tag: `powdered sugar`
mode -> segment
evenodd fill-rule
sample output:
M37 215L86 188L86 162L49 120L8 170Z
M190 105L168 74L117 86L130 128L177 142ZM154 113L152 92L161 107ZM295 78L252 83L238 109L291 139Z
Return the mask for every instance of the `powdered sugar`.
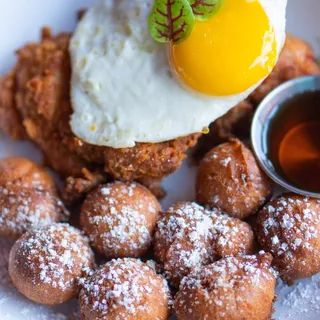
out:
M197 269L192 272L182 280L179 291L176 297L175 304L177 311L184 310L183 314L189 313L193 314L197 309L198 313L203 308L208 308L207 312L211 314L214 309L214 313L219 312L220 317L225 316L220 312L233 313L234 304L239 304L245 299L250 299L250 296L241 294L242 288L251 288L269 285L265 289L271 294L269 304L271 310L273 297L272 291L275 281L275 277L270 267L272 256L263 254L256 256L228 257L205 267ZM202 308L195 309L201 302ZM263 294L263 298L267 300L267 296ZM202 318L206 319L205 314ZM199 317L203 316L198 314Z
M263 248L271 252L276 258L275 262L281 270L280 271L287 280L295 280L295 277L303 277L320 271L317 266L319 265L319 243L320 219L319 215L320 207L316 200L301 196L296 195L286 194L273 200L259 213L257 222L258 230L258 238ZM312 263L308 263L308 259L313 259Z
M58 288L63 291L74 285L79 277L82 273L82 268L91 266L93 256L88 244L88 240L76 229L65 224L55 224L34 231L25 235L17 241L13 249L14 255L20 261L12 261L16 265L20 265L23 270L27 270L31 278L25 281L32 281L34 285L45 284L49 285L53 288Z
M232 160L232 158L231 157L227 157L221 160L220 161L221 164L225 167L229 166L228 165Z
M5 186L0 186L0 233L14 237L18 237L26 231L39 227L50 224L54 222L58 222L67 211L62 203L51 189L44 185L44 182L40 180L36 180L39 174L34 173L31 183L22 183L18 181L13 182L9 181Z
M11 283L7 269L8 269L9 252L14 241L0 237L0 311L1 319L15 319L38 320L76 320L80 319L78 312L78 301L70 301L67 306L63 305L58 307L50 308L32 302L26 299L15 289Z
M113 260L95 272L92 277L81 281L82 289L80 295L81 310L85 314L89 313L94 314L98 317L106 316L109 314L117 315L117 319L126 319L130 316L133 317L138 314L149 314L155 316L154 311L169 308L169 289L164 279L157 275L152 268L138 260L130 259ZM158 303L156 308L153 304Z
M281 279L278 280L277 288L278 299L275 304L276 313L275 314L275 319L279 320L296 319L318 319L320 311L320 273L308 279L304 279L296 282L295 286L290 286L285 285Z
M109 257L130 256L134 256L138 255L149 247L152 241L152 234L160 209L160 205L153 195L145 188L135 183L128 183L116 182L97 189L95 192L88 196L82 208L81 219L83 228L87 232L94 247Z
M155 253L157 257L163 264L168 278L180 279L194 268L207 264L225 255L244 253L251 248L253 240L253 234L249 226L245 223L239 220L228 217L216 211L209 211L200 206L195 203L180 203L170 208L164 216L158 221L158 225L155 237Z
M89 223L96 225L105 224L112 226L107 232L90 234L90 238L94 241L97 236L101 238L106 249L120 250L122 245L127 245L134 249L139 248L139 245L151 242L151 235L147 227L148 224L145 216L130 207L125 206L117 210L112 207L108 216L93 216L89 218ZM138 236L138 240L135 240L136 236Z

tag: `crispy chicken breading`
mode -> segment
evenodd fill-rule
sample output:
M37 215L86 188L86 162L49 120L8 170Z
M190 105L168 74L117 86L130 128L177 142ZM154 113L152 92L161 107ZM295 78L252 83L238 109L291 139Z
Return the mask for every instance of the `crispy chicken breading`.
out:
M14 107L14 95L15 89L14 82L14 78L15 72L9 72L4 79L0 80L2 91L1 89L0 96L0 128L13 138L16 139L23 139L25 136L25 131L22 122L21 118L17 111Z
M44 28L40 43L31 43L17 51L18 61L16 67L1 80L0 87L0 128L15 139L20 139L26 136L41 148L46 158L46 163L63 176L67 177L64 197L70 202L82 196L100 183L107 181L110 177L128 180L138 180L148 186L159 196L164 195L158 182L161 178L175 171L180 165L186 150L196 144L199 134L195 134L174 140L156 144L144 143L139 143L133 148L127 148L117 149L91 145L76 137L71 130L69 123L69 119L72 112L69 93L69 86L71 71L68 49L70 34L62 33L56 36L52 36L50 29ZM303 75L320 73L320 68L317 63L313 52L309 45L301 39L288 35L285 46L280 56L279 62L272 73L258 89L247 100L242 102L222 117L213 122L210 127L210 134L203 136L200 141L197 153L199 158L214 146L227 140L231 137L247 138L255 106L260 102L263 97L279 84L289 79Z
M74 193L87 191L103 180L109 175L114 178L128 180L137 180L141 179L152 186L158 186L154 179L159 179L168 175L180 167L182 161L185 156L184 152L189 148L195 145L200 134L194 134L174 140L155 144L147 143L137 143L136 147L119 149L97 146L88 144L75 136L71 130L69 120L72 110L69 93L71 72L68 48L70 37L69 33L62 33L56 36L52 36L50 29L43 29L41 43L31 43L17 51L18 59L16 67L2 81L0 91L0 115L6 115L0 122L0 128L14 138L22 138L25 129L28 137L40 147L45 154L47 163L63 176L69 176L74 177L67 180L67 197L70 201ZM75 177L81 180L74 181Z

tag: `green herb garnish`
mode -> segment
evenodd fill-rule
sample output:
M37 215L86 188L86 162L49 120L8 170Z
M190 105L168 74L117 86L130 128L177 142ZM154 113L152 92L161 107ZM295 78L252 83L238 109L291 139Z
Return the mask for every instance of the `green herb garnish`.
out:
M148 23L149 31L152 38L158 42L163 43L173 42L174 43L180 43L189 37L194 27L196 18L198 20L205 21L211 19L216 14L217 14L225 0L155 0L154 4Z
M153 39L157 41L162 43L166 43L170 42L179 43L188 38L192 31L195 23L195 17L191 7L188 0L155 0L155 2L150 16L148 21L149 31Z
M210 19L220 10L223 1L219 0L188 0L191 6L196 19L198 20L205 21Z

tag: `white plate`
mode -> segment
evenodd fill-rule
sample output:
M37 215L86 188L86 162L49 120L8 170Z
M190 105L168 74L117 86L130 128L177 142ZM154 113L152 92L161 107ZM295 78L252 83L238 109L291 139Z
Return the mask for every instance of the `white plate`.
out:
M13 51L28 41L36 41L39 36L39 30L44 24L52 27L54 31L62 31L73 30L76 22L76 12L79 8L88 7L94 1L84 0L0 0L0 75L12 68L14 61ZM25 299L10 285L7 273L5 272L8 254L12 242L0 237L0 319L61 320L79 318L76 301L54 308L39 306ZM278 320L287 319L293 320L308 319L313 320L320 319L320 274L310 279L299 281L292 287L285 286L280 282L277 287L278 299L275 305L276 311L273 317ZM320 53L320 45L319 41L320 31L320 0L288 0L287 29L288 31L309 41L313 44L317 52ZM179 200L193 200L194 179L196 168L190 168L186 162L181 169L165 181L165 187L169 194L162 204L164 208ZM0 134L0 157L15 155L26 156L39 162L41 158L40 153L29 143L9 141L5 136Z

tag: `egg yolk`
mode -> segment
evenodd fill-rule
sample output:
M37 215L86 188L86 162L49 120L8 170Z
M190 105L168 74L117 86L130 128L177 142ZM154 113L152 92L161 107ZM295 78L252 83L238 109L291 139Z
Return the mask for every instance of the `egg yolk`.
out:
M170 58L171 64L179 79L195 90L205 94L217 96L226 96L241 93L248 89L270 74L277 61L277 45L275 33L267 14L258 0L224 0L224 4L218 14L208 21L197 21L190 37L180 44L170 44Z

